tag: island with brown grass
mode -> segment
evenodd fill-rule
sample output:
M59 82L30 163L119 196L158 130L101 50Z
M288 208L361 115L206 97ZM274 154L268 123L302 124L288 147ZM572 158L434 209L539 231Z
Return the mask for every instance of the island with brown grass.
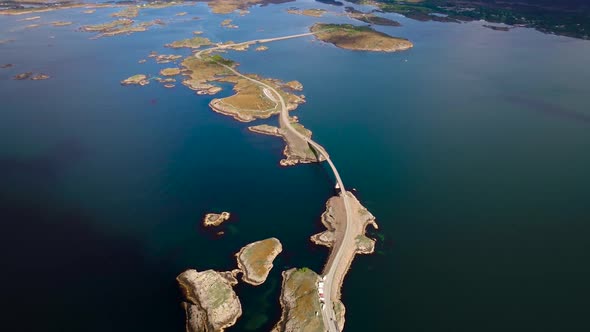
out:
M181 55L167 54L157 54L157 52L151 52L148 56L148 58L154 58L157 64L164 64L176 61L177 60L182 58L182 56Z
M238 266L241 271L243 271L242 279L243 281L252 285L259 285L264 283L269 273L273 266L272 262L278 254L282 252L282 246L279 240L275 238L270 238L264 240L251 243L242 248L238 254L236 254Z
M224 98L214 98L209 105L215 112L230 116L241 122L248 122L258 119L265 119L280 112L280 107L278 103L268 97L268 93L259 85L243 77L238 76L231 72L225 65L234 69L238 64L219 55L214 55L204 55L200 58L196 57L188 57L184 59L181 65L185 69L184 74L188 77L183 81L184 85L194 90L199 94L213 95L221 91L221 87L214 85L215 82L232 83L235 94ZM281 93L286 101L289 110L295 110L299 104L306 102L304 98L289 91L290 89L282 82L278 80L261 78L256 75L246 75L249 77L263 82L274 88Z
M192 37L194 38L190 38L173 42L165 45L165 47L174 48L199 48L203 46L212 45L211 41L207 38L201 37Z
M137 32L142 32L146 31L150 27L156 25L164 25L165 23L159 19L155 20L146 22L136 23L132 20L127 18L117 20L101 24L91 25L86 25L81 27L81 30L87 32L97 32L101 33L95 37L97 38L114 36L124 34L129 34Z
M175 76L180 74L181 72L182 71L178 68L165 68L160 71L160 75L165 76Z
M122 86L123 85L139 85L143 86L149 84L149 80L147 76L147 75L142 74L138 74L130 77L126 79L121 81Z
M212 226L218 226L229 219L231 215L229 212L223 212L219 214L215 213L208 213L204 216L203 221L203 225L207 227Z
M315 33L316 38L325 42L330 43L340 48L351 50L382 52L392 52L408 50L414 46L409 40L401 38L393 37L384 33L376 31L367 26L357 26L349 24L325 24L319 23L311 26L310 31Z
M301 331L320 332L327 331L320 313L322 310L318 295L318 284L321 279L319 275L313 271L307 268L292 268L282 273L283 280L280 298L282 312L280 320L271 331L274 332L297 332Z
M298 15L303 15L313 17L322 17L327 11L323 9L303 9L303 10L296 8L291 8L287 10L288 13Z

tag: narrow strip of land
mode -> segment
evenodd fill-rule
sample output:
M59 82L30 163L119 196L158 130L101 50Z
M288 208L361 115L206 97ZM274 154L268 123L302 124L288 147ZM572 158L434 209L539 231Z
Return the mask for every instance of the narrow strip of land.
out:
M343 199L346 213L346 220L343 240L338 243L334 243L328 262L323 272L325 279L325 309L321 312L324 322L324 326L331 332L339 332L341 327L337 327L333 301L339 299L339 289L346 273L350 262L340 262L345 251L355 250L355 244L354 235L348 233L349 226L352 222L350 206L345 187L337 169L327 152L322 146L311 139L302 134L293 127L289 118L288 111L285 101L281 94L275 89L269 85L263 82L244 75L233 68L222 63L216 62L220 65L224 67L239 77L246 79L264 88L263 90L266 97L272 101L281 105L280 119L279 120L281 125L314 148L316 152L324 156L333 172L340 191L340 195ZM253 40L235 44L219 45L199 51L195 55L198 59L202 60L202 53L209 52L245 45L249 45L257 43L265 43L313 35L322 31L271 38ZM340 264L344 264L343 268L339 268Z

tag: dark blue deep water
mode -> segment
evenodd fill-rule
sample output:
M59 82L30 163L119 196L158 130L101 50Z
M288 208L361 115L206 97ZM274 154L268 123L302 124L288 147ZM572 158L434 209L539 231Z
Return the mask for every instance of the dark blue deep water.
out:
M0 69L0 248L2 259L3 326L16 331L182 331L184 318L174 277L187 268L228 270L235 267L233 255L245 244L274 235L284 246L268 281L260 287L237 286L245 313L232 331L267 331L279 317L280 272L286 268L307 266L320 272L328 250L311 245L308 236L321 230L319 217L333 190L333 178L324 164L280 168L282 141L249 133L245 124L212 112L207 106L212 97L198 96L180 84L169 90L154 82L144 87L122 87L118 81L137 73L155 74L167 65L137 63L151 52L189 54L164 48L165 43L189 37L198 29L214 41L238 41L305 32L313 22L351 22L347 18L331 14L320 19L286 14L288 4L251 8L250 15L211 15L206 4L142 11L138 20L166 19L170 24L143 33L91 40L92 34L76 31L81 24L106 22L116 9L102 9L89 16L76 9L39 14L41 24L61 19L75 21L73 26L25 29L20 17L0 16L0 39L15 39L0 45L0 63L14 63L14 68ZM243 72L302 82L308 102L294 112L330 153L347 185L356 189L362 202L376 217L381 229L371 235L379 239L376 255L357 257L343 287L347 331L589 331L590 258L590 42L520 29L502 32L482 28L484 21L465 24L425 23L385 14L402 22L403 27L379 27L381 31L411 39L416 47L405 53L379 54L346 51L305 38L269 44L269 51L227 54L239 63ZM218 238L198 226L203 212L229 210L236 218L224 227L225 235ZM45 81L13 81L11 76L26 71L45 72L53 77ZM300 1L295 6L343 11L317 2ZM218 26L227 17L240 27L230 31Z

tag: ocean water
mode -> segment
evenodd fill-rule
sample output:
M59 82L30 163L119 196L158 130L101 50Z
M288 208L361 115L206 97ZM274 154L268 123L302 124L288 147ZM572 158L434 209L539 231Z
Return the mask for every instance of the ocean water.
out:
M242 284L236 288L245 312L232 331L267 331L279 318L280 271L304 265L320 272L328 250L310 244L309 236L322 230L318 219L333 190L333 178L325 164L280 168L282 141L248 132L247 125L213 112L207 106L212 97L198 96L180 84L169 90L155 82L143 87L122 87L118 81L137 73L154 74L167 65L137 63L151 52L189 55L189 51L164 49L163 44L188 37L197 29L213 41L239 41L305 32L313 22L355 22L334 13L318 18L286 14L287 7L322 8L339 13L344 9L308 0L253 8L249 15L212 15L205 4L142 11L138 20L166 19L170 23L143 33L92 40L93 34L76 31L80 25L105 22L116 9L101 9L89 16L76 9L39 14L41 24L61 19L75 21L73 26L25 29L20 17L0 17L0 39L15 39L0 46L0 63L14 63L14 68L0 70L0 210L4 297L11 307L5 324L20 330L76 331L181 331L185 322L174 277L187 268L229 270L235 267L234 253L247 243L273 236L280 239L284 247L266 284L256 287ZM379 240L376 254L357 257L343 287L347 331L588 331L587 308L590 273L590 191L590 86L590 42L543 34L527 28L501 32L483 28L484 21L461 24L411 21L395 14L382 14L402 22L402 27L377 27L380 31L410 39L416 47L404 53L378 54L341 50L308 37L269 44L268 52L234 52L226 55L240 63L241 72L303 82L307 102L294 112L328 150L349 189L354 187L361 202L376 216L380 229L370 234ZM226 210L234 215L220 238L198 225L204 212ZM45 72L53 77L45 81L14 81L9 78L24 71ZM219 23L229 17L240 29L221 29ZM274 118L257 123L277 123Z

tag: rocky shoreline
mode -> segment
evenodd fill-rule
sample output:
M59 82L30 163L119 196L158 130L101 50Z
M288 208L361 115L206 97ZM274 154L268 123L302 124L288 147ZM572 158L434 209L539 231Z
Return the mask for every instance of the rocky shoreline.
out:
M229 219L231 215L229 212L223 212L219 214L215 213L208 213L204 216L203 220L203 224L205 227L218 226Z

